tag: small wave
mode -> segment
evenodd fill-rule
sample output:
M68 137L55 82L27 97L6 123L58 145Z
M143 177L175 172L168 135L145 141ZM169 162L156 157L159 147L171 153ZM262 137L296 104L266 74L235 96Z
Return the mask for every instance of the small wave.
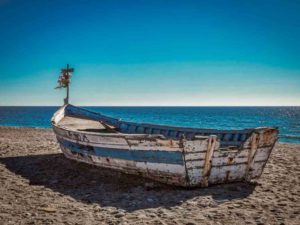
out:
M279 138L291 139L296 140L300 140L300 136L292 135L279 135Z

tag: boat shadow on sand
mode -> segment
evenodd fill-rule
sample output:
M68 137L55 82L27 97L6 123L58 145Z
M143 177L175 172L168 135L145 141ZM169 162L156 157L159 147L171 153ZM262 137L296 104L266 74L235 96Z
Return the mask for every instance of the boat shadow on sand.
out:
M217 204L234 199L240 199L245 198L252 193L255 188L255 184L244 183L240 183L217 185L207 188L203 188L185 189L161 184L135 176L127 175L122 173L85 164L76 162L68 159L61 154L45 154L43 155L35 155L23 156L0 158L0 163L4 164L8 170L29 180L30 185L41 185L85 203L95 203L104 206L110 206L120 208L127 211L131 211L148 208L163 207L167 208L179 205L190 199L197 198L197 204ZM205 203L205 199L210 199L209 203ZM198 198L202 199L199 202Z

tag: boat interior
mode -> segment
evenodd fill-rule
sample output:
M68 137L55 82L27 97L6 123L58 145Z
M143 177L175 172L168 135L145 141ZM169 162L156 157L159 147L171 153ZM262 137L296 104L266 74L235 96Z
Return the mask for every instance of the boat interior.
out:
M100 123L100 122L82 118L78 118L69 116L65 116L59 123L58 125L60 126L67 127L69 130L78 131L92 132L99 133L110 133L112 132Z
M111 133L144 134L148 134L153 135L158 134L162 135L167 138L174 139L179 139L183 136L188 139L192 139L196 136L202 136L217 135L220 141L221 147L240 147L248 138L255 129L233 130L225 130L205 129L178 127L167 126L150 124L128 122L113 118L108 117L101 114L89 111L82 108L76 107L72 105L66 105L64 109L64 116L57 125L76 131L98 133Z

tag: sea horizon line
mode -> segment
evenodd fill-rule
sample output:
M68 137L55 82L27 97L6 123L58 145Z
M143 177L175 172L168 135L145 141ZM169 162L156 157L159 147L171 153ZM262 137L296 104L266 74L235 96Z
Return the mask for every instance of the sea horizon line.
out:
M221 107L241 107L239 108L248 107L300 107L300 105L76 105L79 107L159 107L163 108L178 107L183 107L181 108L187 107L191 107L189 108L196 107ZM62 105L0 105L0 107L60 107L64 105Z

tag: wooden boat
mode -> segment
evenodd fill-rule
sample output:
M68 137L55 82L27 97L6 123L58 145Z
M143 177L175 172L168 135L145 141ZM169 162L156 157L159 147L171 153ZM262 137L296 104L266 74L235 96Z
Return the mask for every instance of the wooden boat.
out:
M270 127L238 130L222 130L189 128L165 126L150 124L141 124L123 121L68 104L68 98L65 104L55 113L52 119L52 126L62 151L66 157L75 160L121 171L125 173L138 175L168 184L186 187L206 187L213 184L242 181L248 181L261 175L277 139L279 129Z

